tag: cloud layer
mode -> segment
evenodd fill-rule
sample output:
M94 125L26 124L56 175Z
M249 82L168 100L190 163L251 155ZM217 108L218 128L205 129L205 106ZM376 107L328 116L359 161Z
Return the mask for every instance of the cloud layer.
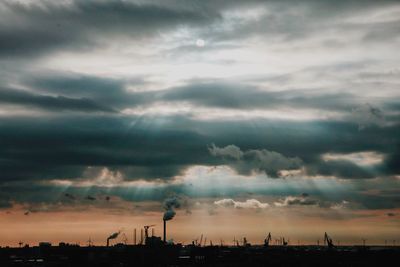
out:
M162 201L172 193L193 198L206 198L210 206L227 206L239 209L258 209L312 206L333 210L347 200L352 203L351 208L395 208L400 205L397 193L400 171L400 127L399 30L400 7L398 1L313 1L174 1L111 0L71 1L3 1L0 6L0 209L6 209L17 205L58 209L88 205L118 208L127 202ZM312 197L302 196L300 192L312 192ZM204 40L204 46L197 46L197 40Z

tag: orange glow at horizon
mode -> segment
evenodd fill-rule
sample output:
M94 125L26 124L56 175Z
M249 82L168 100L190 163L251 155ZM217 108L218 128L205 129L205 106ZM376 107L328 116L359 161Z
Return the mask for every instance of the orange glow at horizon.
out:
M176 217L167 223L167 239L172 239L176 242L187 244L197 239L202 235L215 244L220 244L221 240L226 244L232 244L234 238L241 240L245 236L252 244L261 244L267 233L271 232L274 238L284 237L290 240L291 244L316 244L318 239L322 243L324 231L329 232L336 242L340 240L340 244L361 244L362 238L366 238L369 244L384 244L386 239L389 242L400 237L400 222L398 218L389 218L385 215L389 210L356 211L360 217L344 219L335 219L319 217L304 217L289 213L280 213L276 211L259 212L246 210L223 210L211 216L207 210L194 210L191 214L187 214L183 211L179 211ZM162 212L147 212L143 214L125 214L106 212L101 210L50 212L31 213L27 216L23 214L23 211L14 209L9 212L0 212L0 246L17 246L20 241L26 244L35 245L42 241L50 242L55 245L61 242L76 244L83 246L87 245L87 240L90 238L94 245L105 245L107 236L116 231L121 230L126 236L130 245L133 241L133 228L137 229L137 243L140 239L140 230L146 224L155 224L155 234L162 237ZM123 243L122 235L111 243ZM400 210L390 210L398 214Z

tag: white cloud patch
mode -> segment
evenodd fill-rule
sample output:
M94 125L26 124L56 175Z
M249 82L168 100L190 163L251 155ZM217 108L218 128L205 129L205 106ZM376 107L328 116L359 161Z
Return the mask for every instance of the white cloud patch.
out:
M350 202L343 200L340 202L336 202L324 200L317 199L309 196L309 194L305 193L301 194L303 195L297 196L288 196L279 200L275 202L274 201L274 206L279 207L300 206L316 206L321 208L325 208L337 210L342 210L346 208L350 205Z
M367 151L369 152L359 152L346 154L332 153L327 153L322 155L322 159L325 161L335 161L344 160L349 161L360 166L369 166L381 164L384 160L384 155L380 153L372 151Z
M49 181L43 181L42 184L50 184L60 186L87 187L102 187L106 188L121 187L127 188L129 187L148 188L159 187L163 187L166 185L157 181L148 181L141 179L131 181L126 179L126 178L122 172L117 170L111 170L106 167L87 167L82 176L74 179L53 179Z
M318 203L317 201L307 196L287 196L287 197L278 201L273 204L278 207L283 207L297 205L317 205Z
M214 204L221 207L231 208L242 209L264 209L269 207L270 205L267 203L263 203L258 200L254 199L246 199L248 200L242 202L240 201L236 201L232 199L220 199L222 200L215 201Z
M340 210L344 209L348 207L350 203L348 201L344 200L342 202L333 204L332 203L331 208L336 210Z

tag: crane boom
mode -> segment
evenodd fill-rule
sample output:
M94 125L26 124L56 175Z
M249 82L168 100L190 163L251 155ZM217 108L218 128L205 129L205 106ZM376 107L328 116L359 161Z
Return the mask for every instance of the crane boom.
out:
M330 249L335 247L333 243L332 237L331 239L328 234L325 232L324 239L324 243L326 243Z

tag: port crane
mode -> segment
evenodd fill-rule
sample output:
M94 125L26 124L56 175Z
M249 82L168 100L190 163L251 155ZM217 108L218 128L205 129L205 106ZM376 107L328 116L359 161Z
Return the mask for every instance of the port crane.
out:
M331 239L325 231L324 238L324 243L326 243L330 249L335 247L333 243L332 237Z
M251 245L248 241L246 237L244 237L243 240L243 246L246 247L250 247Z
M270 231L267 237L264 241L264 246L267 247L268 247L271 240L272 240L271 234Z

